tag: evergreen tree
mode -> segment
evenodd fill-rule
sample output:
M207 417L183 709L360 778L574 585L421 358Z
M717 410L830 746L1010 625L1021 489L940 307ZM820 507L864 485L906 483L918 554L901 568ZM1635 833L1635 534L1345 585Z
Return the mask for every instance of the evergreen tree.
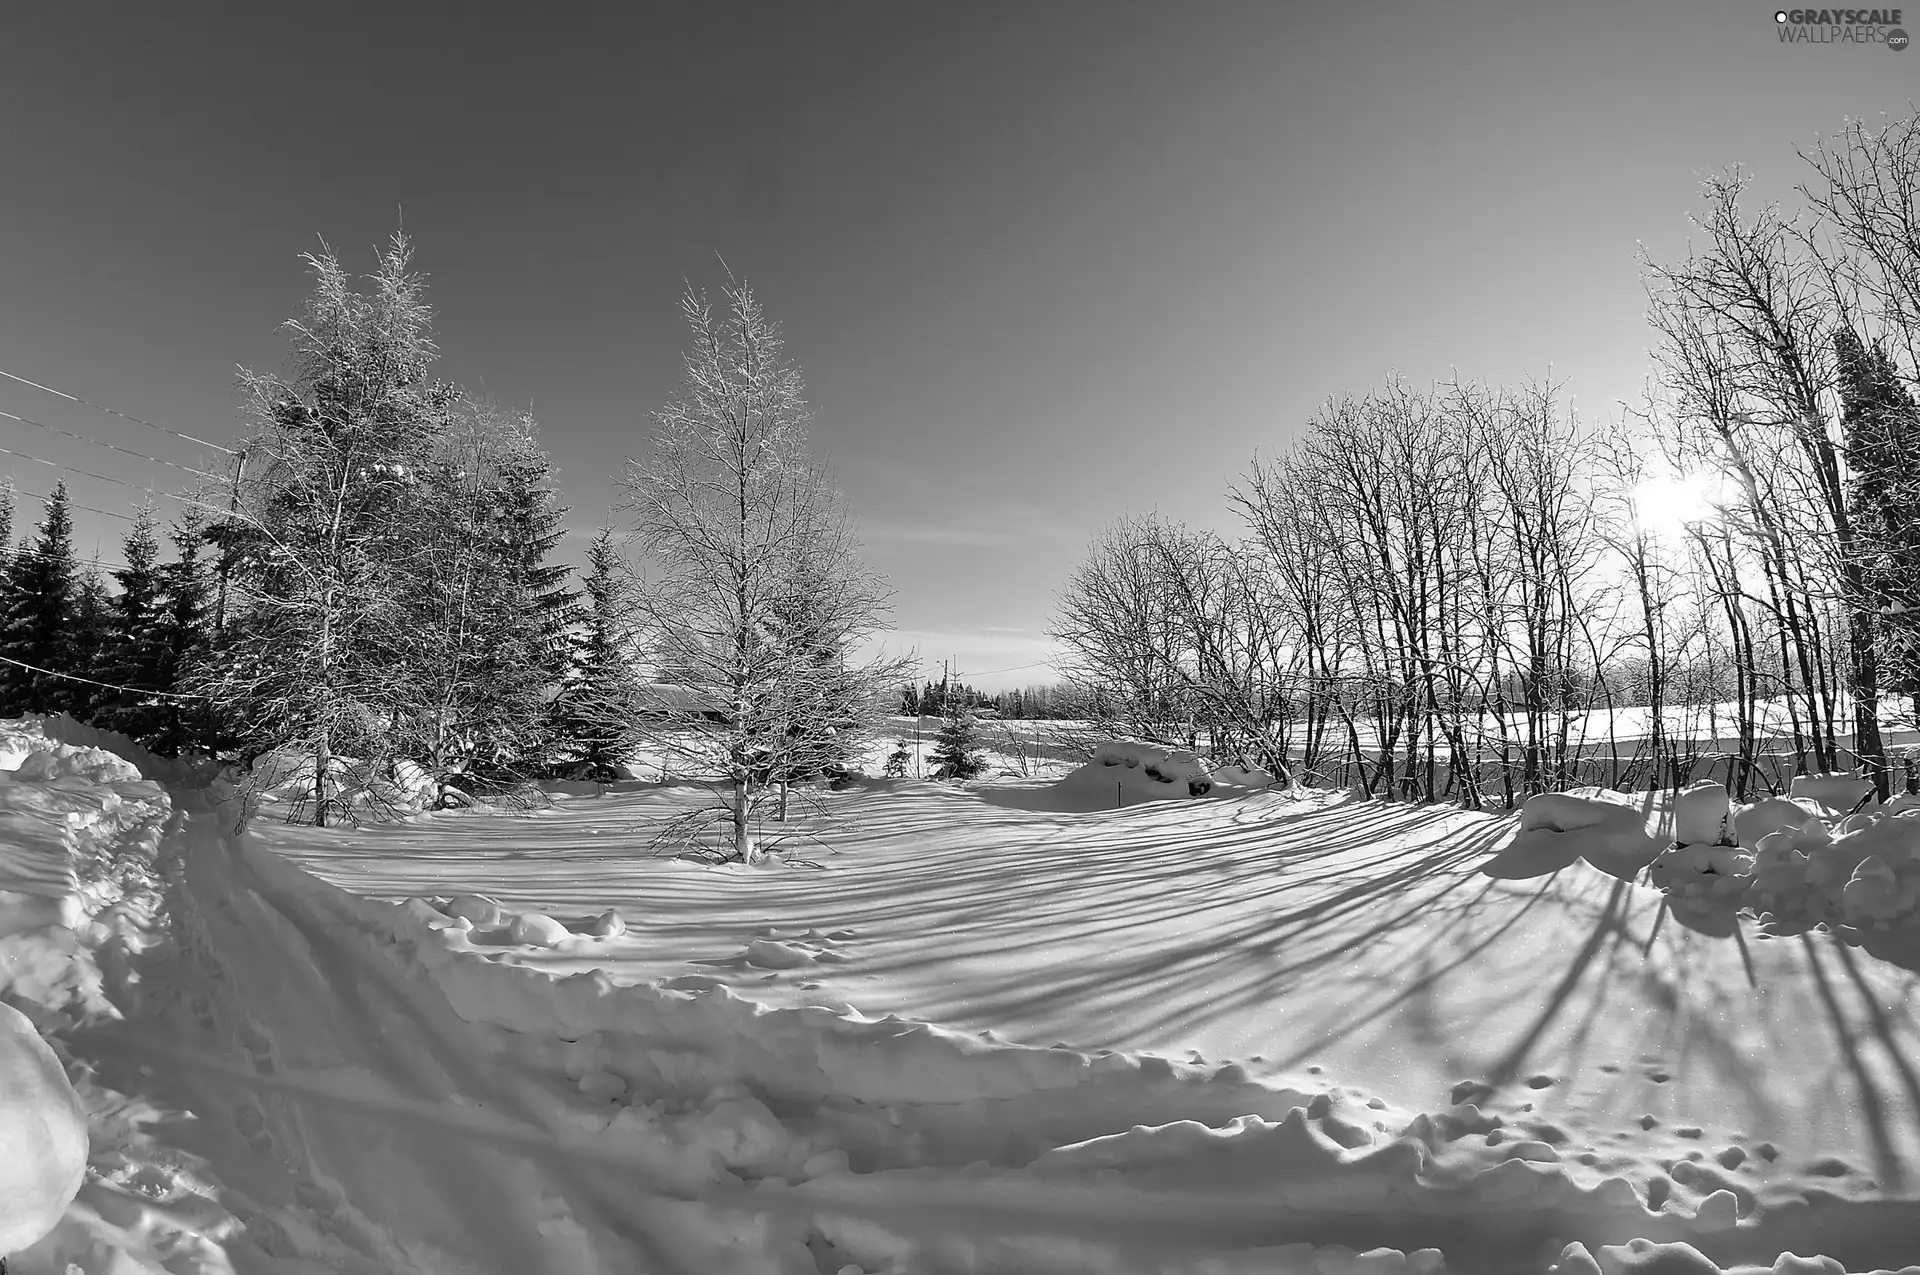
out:
M904 716L918 716L921 710L920 693L918 687L912 683L907 683L902 689L901 711Z
M1835 337L1845 456L1849 473L1848 502L1861 558L1861 579L1868 596L1860 602L1859 611L1876 616L1885 681L1889 689L1912 696L1920 693L1920 473L1920 414L1884 349L1869 349L1853 331L1842 329Z
M619 777L618 769L633 744L643 689L633 663L632 608L622 564L610 530L603 528L589 549L589 570L583 580L584 612L572 638L572 671L553 707L556 742L572 756L573 766L585 778L609 781Z
M977 722L959 694L946 695L948 680L943 677L942 683L944 719L930 756L935 765L934 774L936 779L969 780L976 778L986 770L986 761L979 753Z
M151 693L163 689L164 632L161 621L165 606L164 577L152 508L142 506L121 546L126 565L112 572L119 587L107 606L107 630L100 666L104 674L100 679L131 690L100 691L92 715L97 724L145 742L160 732L166 713L164 702Z
M893 751L885 758L884 773L889 778L904 778L908 767L912 761L912 753L906 740L896 740Z
M213 636L210 631L212 585L206 563L199 557L206 530L195 517L174 526L170 535L176 558L161 568L154 685L165 697L159 702L158 720L150 747L171 757L193 748L211 752L220 746L216 716L210 701L185 695L193 667L207 656Z
M60 679L55 683L59 709L82 721L93 721L102 698L112 693L92 682L105 680L98 677L111 637L112 599L96 560L80 577L75 591L71 619L56 645L58 662L54 667L74 675L74 679Z
M447 430L458 392L427 375L437 355L423 281L410 268L411 246L396 234L363 295L331 252L306 257L315 281L304 318L285 325L294 343L292 381L245 373L256 430L243 449L248 462L235 516L218 518L209 533L230 567L228 612L219 652L196 666L203 672L194 687L230 712L245 757L288 745L313 777L311 815L322 825L338 812L342 755L358 755L371 767L394 756L393 722L412 680L412 596L435 539L421 534L436 516L419 475Z
M23 541L8 563L4 590L0 592L0 716L55 713L69 707L73 698L64 679L49 674L66 671L67 634L72 625L79 591L71 541L71 524L66 485L61 480L50 495L33 539Z
M538 454L519 422L469 402L419 475L421 506L416 535L419 567L404 606L406 684L391 712L400 739L440 786L438 797L443 804L457 776L463 786L512 778L539 761L544 743L547 693L562 673L553 656L552 615L541 615L536 587L540 550L529 545L523 513L540 503L525 487L525 476Z
M529 599L528 617L535 627L545 670L556 684L564 677L569 663L568 630L583 617L579 592L570 585L571 567L548 560L564 536L565 507L557 503L549 459L535 440L531 415L523 413L515 421L506 450L496 464L503 549Z
M11 560L12 538L15 513L15 489L12 477L8 476L0 480L0 582L4 581L6 572Z

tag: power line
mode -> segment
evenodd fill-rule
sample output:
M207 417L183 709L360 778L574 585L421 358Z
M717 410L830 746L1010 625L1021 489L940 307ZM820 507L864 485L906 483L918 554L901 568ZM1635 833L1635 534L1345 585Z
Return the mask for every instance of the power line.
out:
M67 673L41 668L1 655L0 661L43 675L56 677L113 690L142 695L174 699L210 699L211 697L199 694L167 692L147 688L131 687L107 683Z
M108 414L113 415L196 444L229 454L235 454L233 450L180 432L99 404L5 371L0 369L0 376L58 396Z
M130 523L136 520L132 516L96 508L88 505L80 504L69 499L68 506L72 509L79 509L109 517L120 519ZM24 496L44 502L51 501L51 495L29 492L9 486L15 496Z
M312 577L316 576L312 567L302 561L260 520L230 505L225 508L176 493L164 492L62 463L53 461L0 446L0 452L57 469L63 469L95 479L112 483L155 496L163 496L197 508L210 511L222 518L243 521L255 527L286 555L290 564ZM89 506L72 506L104 513Z
M83 559L76 553L70 552L63 556L77 568L92 566L106 566L115 571L131 569L128 563L103 558L96 554ZM63 555L51 554L28 543L23 543L11 549L0 549L0 557L9 560L21 556L33 557L45 561L58 560ZM163 565L156 561L156 568Z
M226 513L220 507L189 497L162 491L109 476L99 474L71 465L46 459L0 446L0 452L57 469L62 469L94 479L107 482L152 495L177 500L187 504L221 513Z
M4 417L127 455L174 468L211 481L221 481L215 475L152 456L58 427L0 410L0 417Z

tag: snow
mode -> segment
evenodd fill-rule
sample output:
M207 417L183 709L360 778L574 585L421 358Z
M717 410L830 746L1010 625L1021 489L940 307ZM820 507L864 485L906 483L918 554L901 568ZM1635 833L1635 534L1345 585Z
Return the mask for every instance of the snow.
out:
M902 781L833 795L821 870L703 866L642 853L647 832L695 798L685 786L621 785L533 812L454 811L343 830L255 822L239 837L217 795L101 737L79 743L0 726L0 885L18 896L8 990L66 1063L95 1128L88 1178L51 1233L11 1255L20 1275L152 1272L943 1272L1689 1272L1895 1269L1919 1256L1920 1095L1900 1077L1920 1038L1899 1007L1920 993L1911 969L1814 928L1785 941L1737 943L1667 919L1672 897L1601 866L1641 855L1671 811L1591 793L1535 800L1518 819L1276 792L1218 781L1197 801L1175 754L1091 764L1109 800L1077 809L1071 780L956 786ZM1845 908L1887 907L1913 867L1920 821L1874 811L1820 837L1802 825L1745 857L1787 864ZM1112 806L1112 774L1137 774L1183 798ZM1484 872L1514 848L1565 864L1531 875Z
M1614 794L1593 790L1539 794L1526 801L1519 812L1519 828L1510 844L1481 868L1488 875L1499 879L1524 880L1554 873L1582 859L1603 871L1629 880L1656 857L1660 847L1647 832L1643 811Z
M52 1230L73 1200L85 1175L88 1153L86 1115L60 1061L24 1013L0 1003L0 1146L6 1149L0 1157L0 1253L12 1252L36 1242Z
M1725 786L1710 782L1700 782L1689 785L1676 794L1674 820L1674 840L1683 844L1719 845L1733 843L1736 838L1729 795Z

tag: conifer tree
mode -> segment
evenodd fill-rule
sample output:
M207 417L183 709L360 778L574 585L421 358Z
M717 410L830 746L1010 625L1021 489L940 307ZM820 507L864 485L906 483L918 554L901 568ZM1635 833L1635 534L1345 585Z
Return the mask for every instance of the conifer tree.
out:
M547 692L559 673L551 651L551 617L539 614L535 580L539 550L526 544L527 525L514 514L538 504L538 494L524 490L524 477L537 452L523 425L483 405L462 403L457 418L419 474L420 506L415 534L419 566L404 605L406 682L391 714L408 751L435 779L439 805L454 800L448 788L517 777L538 761L544 738Z
M572 665L568 680L554 704L556 743L572 758L572 768L583 778L610 781L620 776L618 769L633 744L643 688L634 668L632 612L624 566L613 542L611 529L602 529L588 551L589 569L582 582L585 601L572 641Z
M14 482L10 475L0 479L0 583L4 582L6 571L11 561L13 529L16 503Z
M1849 473L1848 498L1862 561L1861 581L1868 594L1859 609L1875 616L1888 689L1911 696L1920 693L1920 477L1920 413L1884 349L1868 348L1855 332L1843 328L1835 337L1845 456Z
M211 642L211 580L200 550L205 541L205 528L196 517L190 517L172 528L170 536L175 551L174 560L161 568L154 685L162 695L155 734L149 746L170 757L194 748L211 752L222 744L216 732L218 723L210 702L187 694L192 668L207 657Z
M977 721L962 695L956 693L948 694L949 679L943 676L941 685L944 719L930 756L935 765L934 774L937 779L968 780L976 778L986 770L986 761L979 753Z
M200 663L195 687L230 713L245 758L285 745L313 778L311 815L321 825L340 812L341 755L358 755L372 769L394 755L393 721L410 680L409 602L431 540L419 534L431 515L430 496L418 477L446 430L457 391L428 377L437 353L423 281L411 268L411 245L399 234L381 254L367 293L360 292L331 251L306 257L315 282L303 317L285 326L293 338L293 379L244 373L256 430L245 442L246 472L236 484L238 511L215 521L209 535L230 565L228 618L216 656Z
M163 690L164 635L162 626L164 577L152 508L141 507L121 546L125 565L112 572L119 589L107 605L106 634L100 665L106 681L128 690L100 691L93 713L96 724L145 742L160 731L166 709L153 692Z
M51 674L62 673L79 590L71 540L71 523L66 485L62 480L53 488L34 536L11 555L0 600L0 717L59 712L70 706L73 699L62 679Z
M571 567L548 560L564 536L565 507L557 503L549 458L536 442L531 414L520 413L504 436L506 445L496 463L501 539L504 553L529 598L528 618L534 625L546 671L555 684L564 677L569 663L568 630L582 618L579 592L570 585Z
M110 639L112 599L96 559L80 576L75 590L71 619L56 645L58 669L73 676L56 680L53 689L60 710L79 720L94 721L102 698L111 693L97 683Z

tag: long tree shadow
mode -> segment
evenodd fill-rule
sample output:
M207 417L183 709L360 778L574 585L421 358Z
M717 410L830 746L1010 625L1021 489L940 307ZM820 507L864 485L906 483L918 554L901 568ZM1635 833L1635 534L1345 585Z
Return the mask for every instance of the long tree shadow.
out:
M350 889L389 897L487 887L511 906L546 906L582 915L618 902L633 928L626 951L674 954L732 975L743 940L769 925L855 933L846 964L790 976L739 970L743 995L806 978L870 1013L894 1012L1034 1043L1204 1053L1290 1067L1317 1061L1365 1084L1450 1086L1467 1077L1496 1087L1545 1074L1555 1086L1533 1098L1611 1120L1690 1108L1756 1138L1828 1128L1874 1151L1876 1171L1909 1161L1920 1086L1900 1054L1915 1050L1913 1024L1897 1009L1848 1009L1838 987L1821 1001L1808 950L1775 941L1742 945L1659 920L1659 894L1578 865L1528 882L1494 882L1477 870L1514 830L1514 819L1370 802L1297 803L1272 797L1152 803L1083 815L1008 809L963 792L919 785L846 794L828 873L666 867L633 852L636 825L668 817L685 793L576 802L543 819L450 818L441 826L358 841L349 857L309 830L283 840L290 855ZM1901 1006L1915 980L1878 962L1847 974L1868 1006ZM1806 1024L1824 1020L1856 1042L1860 1065L1808 1038ZM407 847L458 838L458 851L407 861ZM527 848L531 828L549 862L504 859ZM1854 1093L1877 1077L1886 1093L1875 1108ZM514 958L535 965L585 959L535 953Z

